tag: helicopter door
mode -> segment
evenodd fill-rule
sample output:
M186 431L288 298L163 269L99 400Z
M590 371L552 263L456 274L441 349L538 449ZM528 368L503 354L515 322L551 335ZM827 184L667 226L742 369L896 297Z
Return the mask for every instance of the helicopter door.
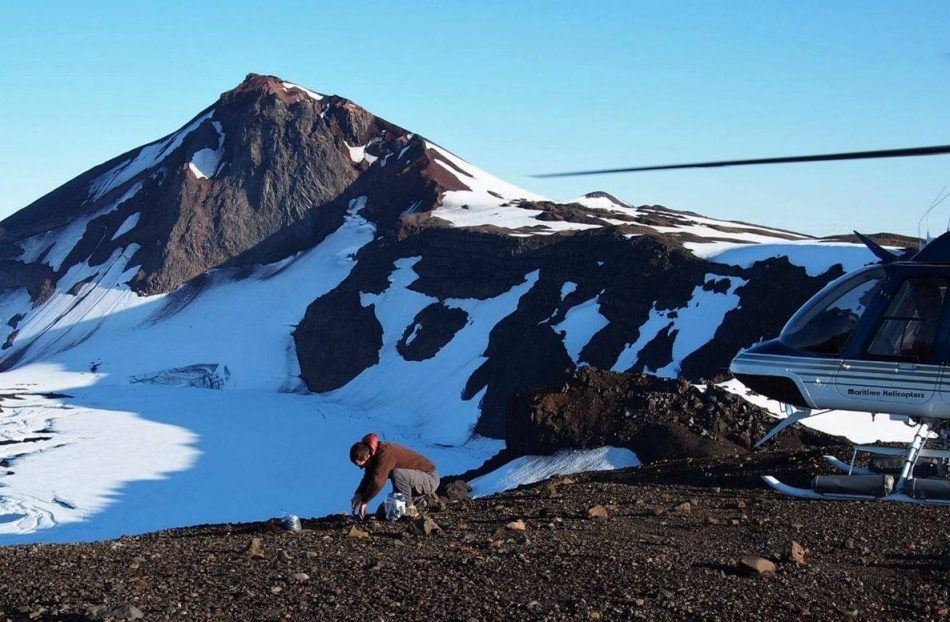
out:
M853 358L843 361L834 382L840 395L861 402L867 410L886 410L888 404L923 404L933 398L940 377L941 367L935 357L944 305L950 284L945 278L937 276L919 276L906 279L900 286L869 339L869 345Z

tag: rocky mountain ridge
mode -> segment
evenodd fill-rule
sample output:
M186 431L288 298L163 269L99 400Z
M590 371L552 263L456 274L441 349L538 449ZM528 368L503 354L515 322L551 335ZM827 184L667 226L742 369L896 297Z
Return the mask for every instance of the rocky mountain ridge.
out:
M91 169L3 221L0 244L4 352L0 368L9 369L65 352L109 322L111 301L122 292L124 304L163 300L163 310L148 321L165 321L225 283L256 280L261 271L276 275L357 219L373 228L373 239L363 239L340 259L353 267L339 283L314 298L291 332L297 362L284 373L301 376L310 392L344 392L356 379L404 373L415 364L458 368L456 400L475 405L480 415L474 432L503 438L505 405L514 392L556 383L580 366L701 379L720 379L735 351L776 334L791 312L824 284L872 258L863 248L842 242L826 243L793 232L713 219L660 206L634 206L601 191L559 204L493 177L425 138L388 122L342 97L322 95L275 77L252 74L176 132ZM476 346L471 334L477 311L503 304L509 311L479 327ZM176 367L211 364L212 360L182 360ZM398 296L410 307L383 308ZM231 361L214 360L219 365L241 372ZM134 368L134 376L162 370ZM97 323L78 330L92 316ZM449 353L467 343L464 354Z

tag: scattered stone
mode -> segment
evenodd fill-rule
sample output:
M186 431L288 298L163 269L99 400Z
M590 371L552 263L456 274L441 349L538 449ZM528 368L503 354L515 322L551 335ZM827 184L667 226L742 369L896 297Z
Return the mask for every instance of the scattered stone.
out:
M270 592L275 595L280 593L282 591L282 587L278 586L273 586L270 588Z
M250 559L264 559L265 557L263 550L262 540L260 538L254 537L243 553Z
M353 525L348 532L346 536L353 538L365 539L370 537L369 532L362 529L355 525Z
M559 483L553 480L546 483L543 487L540 493L541 497L546 499L563 497L563 493L559 492Z
M805 564L805 552L802 546L794 540L791 540L785 555L787 560L796 564Z
M688 501L677 505L672 508L674 512L682 514L687 514L691 513L692 509L692 504Z
M410 529L415 533L421 535L429 536L442 531L441 527L430 517L424 516L413 521L410 525Z
M292 559L290 556L285 550L281 549L277 551L276 557L279 561L284 562L288 562Z
M656 506L652 509L652 513L656 516L659 516L664 514L667 510L668 509L664 506Z
M416 501L415 506L417 510L437 513L444 510L447 506L446 502L441 499L437 494L426 494L420 499Z
M463 480L459 479L451 482L445 487L445 493L448 498L453 501L459 501L466 500L470 498L471 487Z
M527 526L523 520L519 519L514 521L510 522L505 525L505 528L512 531L524 532L527 528Z
M310 578L308 574L302 572L298 572L292 576L295 581L300 582L307 582Z
M587 514L589 518L596 519L604 519L608 517L608 513L607 508L602 505L596 505L588 509Z
M96 607L90 612L89 617L93 620L104 620L108 619L121 620L134 620L141 619L145 616L138 608L133 605L127 603L118 606L104 605Z
M716 518L712 516L706 516L705 521L708 525L719 525L720 521Z
M750 556L744 556L739 560L738 569L742 574L756 574L773 573L777 570L774 563L762 557Z

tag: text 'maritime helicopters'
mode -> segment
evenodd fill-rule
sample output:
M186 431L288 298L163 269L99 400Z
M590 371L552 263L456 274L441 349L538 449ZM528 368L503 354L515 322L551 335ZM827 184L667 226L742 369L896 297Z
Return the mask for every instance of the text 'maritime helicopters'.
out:
M785 404L787 415L759 444L795 422L829 409L888 414L917 427L913 441L905 448L856 445L850 465L828 455L828 462L846 474L814 477L810 489L789 486L768 475L762 479L781 493L803 498L880 500L950 505L950 303L950 230L915 251L894 252L855 232L880 261L833 280L795 312L777 338L756 344L734 357L729 370L750 389ZM940 155L950 153L950 145L913 148L608 169L541 175L548 177L733 166ZM854 464L859 451L899 460L899 473L877 473Z

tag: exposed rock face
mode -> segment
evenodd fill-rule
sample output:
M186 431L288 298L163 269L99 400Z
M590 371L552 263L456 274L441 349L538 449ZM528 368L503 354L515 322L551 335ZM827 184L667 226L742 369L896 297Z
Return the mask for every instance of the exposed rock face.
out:
M538 281L518 302L516 310L492 328L483 354L485 360L467 381L462 398L473 399L480 394L482 416L475 431L488 436L505 437L505 408L512 393L559 383L580 364L639 373L665 369L674 362L677 310L688 307L698 293L738 297L737 306L726 313L706 344L684 358L680 367L667 369L668 375L680 374L691 380L725 377L730 360L739 349L775 335L798 306L840 272L838 266L815 278L782 257L758 262L748 269L713 263L695 257L673 240L652 233L629 238L610 228L559 236L522 238L476 230L405 225L395 241L367 246L358 255L359 263L340 289L352 292L344 299L336 290L315 301L295 333L302 374L311 390L322 391L339 388L379 361L369 352L379 341L378 320L370 309L358 307L356 294L385 292L396 259L421 257L412 269L418 276L409 288L437 299L403 329L397 349L407 361L434 358L464 324L464 311L445 306L448 299L469 298L483 300L504 294L536 272ZM602 322L574 357L566 348L564 334L569 316L585 304L597 306L586 322ZM642 338L642 349L625 367L620 362L624 349ZM641 331L659 313L662 328L645 337ZM346 312L332 310L345 301Z
M667 380L645 375L612 373L586 367L573 374L561 388L517 394L509 405L506 440L508 449L513 455L530 454L547 454L563 448L589 448L610 445L630 448L643 462L699 456L718 456L747 452L776 423L774 418L736 396L715 386L709 386L702 393L684 381ZM794 426L770 442L772 446L784 449L795 449L844 444L844 440L798 426Z
M423 309L406 329L396 347L400 354L407 360L419 361L431 358L437 354L439 350L446 345L465 324L468 316L464 310L448 307L441 303L433 303Z
M83 217L90 219L79 242L61 264L63 268L87 259L93 266L106 260L115 249L134 243L140 246L130 263L141 268L132 284L137 291L148 294L168 291L198 274L242 255L273 236L297 238L301 247L311 247L340 222L347 191L368 165L368 160L395 154L410 142L406 132L340 97L330 96L318 99L273 77L252 75L173 135L108 161L73 180L5 220L0 242L5 253L17 258L16 242ZM205 149L215 153L208 171L194 168L195 154ZM134 214L140 214L136 227L121 234L120 226Z
M378 352L382 344L382 329L371 307L362 307L357 292L338 289L315 301L308 309L306 315L294 334L297 346L298 357L307 364L301 367L301 375L311 390L319 392L330 390L344 385L365 369L379 362Z
M29 293L34 305L40 304L46 300L54 290L55 278L55 271L45 263L25 263L18 261L0 260L0 291L24 287Z

